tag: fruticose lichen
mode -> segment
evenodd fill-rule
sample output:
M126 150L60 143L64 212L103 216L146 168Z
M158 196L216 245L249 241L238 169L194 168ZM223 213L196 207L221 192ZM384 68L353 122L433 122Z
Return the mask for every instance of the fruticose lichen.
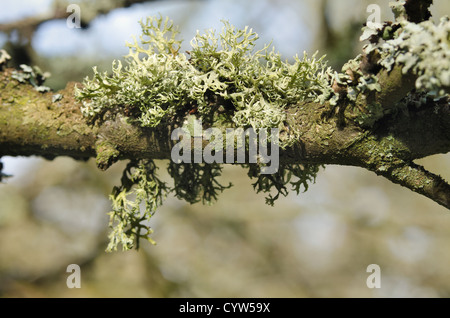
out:
M184 53L180 52L181 42L177 37L178 30L169 19L151 17L141 23L142 35L129 44L129 53L125 58L126 66L119 61L113 61L112 73L100 72L94 67L94 78L84 80L84 87L76 91L76 95L83 103L82 111L85 116L100 123L107 118L105 114L121 113L130 122L141 127L154 127L170 123L175 116L185 117L189 114L212 126L219 112L226 127L256 128L284 128L287 107L303 101L326 103L340 112L350 105L354 122L364 127L370 127L386 114L386 109L373 96L382 89L377 74L382 69L389 72L398 64L403 72L416 75L416 89L434 97L445 95L450 85L449 18L443 18L437 26L430 21L412 23L407 20L403 0L392 5L397 22L382 24L379 29L364 27L361 40L370 40L363 53L344 65L340 73L332 71L324 62L324 58L308 57L304 54L302 58L295 56L293 64L283 60L269 45L255 52L256 33L247 27L240 31L226 21L220 34L208 29L204 34L198 32L191 42L192 48ZM148 221L166 196L172 192L179 198L191 203L211 203L217 198L217 194L232 185L223 186L218 180L221 172L220 164L169 162L168 170L175 183L172 187L158 179L153 161L137 160L129 163L124 173L121 186L115 188L111 197L113 204L109 250L115 250L121 244L125 250L139 245L139 237L152 241ZM255 191L268 193L266 201L271 206L280 195L288 195L288 184L298 193L302 188L306 191L309 182L313 182L320 166L311 164L281 165L275 174L260 174L258 164L242 164L248 171L248 176L255 179ZM300 134L292 128L288 136L277 142L283 148L293 144ZM107 167L111 158L106 154L99 154L98 159ZM114 153L114 158L119 157L120 153Z
M331 94L327 68L322 59L295 56L293 64L283 61L279 53L267 46L258 51L254 51L257 34L248 28L240 30L225 22L221 33L217 36L213 30L209 30L204 34L197 33L191 43L192 49L185 54L180 52L181 41L176 38L178 31L168 19L149 17L144 24L141 20L142 33L140 43L135 39L133 44L126 44L131 49L126 57L127 66L123 66L120 61L113 61L112 74L98 72L95 67L93 79L85 79L83 88L77 92L77 97L83 101L82 113L89 117L99 118L109 108L129 114L143 127L154 127L173 116L179 111L190 111L194 108L201 120L206 118L222 106L231 114L232 122L237 126L259 128L280 126L285 118L284 108L301 101L324 99Z
M157 207L161 205L169 190L164 182L157 178L155 173L157 168L153 161L149 160L142 160L138 162L133 161L129 163L123 173L121 181L121 186L114 188L110 197L112 201L112 211L109 213L110 217L110 227L113 229L109 235L110 241L106 251L116 250L120 243L125 251L126 250L136 246L138 249L140 237L146 239L153 244L156 244L150 237L152 230L145 222L148 222L155 212Z
M130 52L125 58L125 65L120 61L113 61L112 73L100 72L95 67L93 79L85 78L82 89L77 89L76 97L83 102L82 113L93 121L102 122L106 113L121 113L131 123L141 127L155 127L169 123L175 117L191 114L211 126L211 118L218 118L213 114L222 113L222 127L259 128L283 128L288 107L302 101L323 102L333 96L330 81L331 70L325 65L324 58L307 57L305 53L301 59L297 55L292 63L282 60L280 54L266 46L255 52L255 45L258 35L247 27L240 31L226 21L221 33L217 35L212 29L203 34L197 33L191 42L192 49L185 53L180 52L181 41L177 39L178 29L167 19L150 17L141 23L142 35L128 46ZM150 160L137 160L129 163L124 173L121 186L115 188L111 197L114 210L110 213L112 230L107 251L116 250L120 244L125 249L138 247L140 237L152 241L148 221L166 196L172 192L179 198L191 203L212 203L220 192L232 185L221 185L218 180L222 169L219 163L169 163L168 171L175 183L172 187L157 178L155 164ZM294 190L299 192L302 186L306 191L309 182L314 180L319 167L315 165L282 165L277 173L270 175L260 175L259 164L243 164L249 171L248 175L257 180L254 185L256 191L268 193L267 203L272 205L280 194L287 195L287 185L291 184ZM288 147L299 134L293 131L290 137L277 141L280 147ZM109 157L98 152L97 160L108 165Z

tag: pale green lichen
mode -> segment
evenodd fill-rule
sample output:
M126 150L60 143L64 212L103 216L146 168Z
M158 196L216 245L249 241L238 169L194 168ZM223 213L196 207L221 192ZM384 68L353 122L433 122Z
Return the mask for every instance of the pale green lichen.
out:
M406 1L398 1L390 4L396 18L396 23L386 23L376 28L367 26L363 28L363 32L360 38L361 41L369 40L370 43L363 47L364 55L360 55L346 63L342 68L342 72L333 74L332 81L341 88L335 91L330 101L331 106L337 105L340 100L344 105L349 104L353 109L355 122L364 127L371 127L375 122L386 114L386 106L374 101L372 92L380 92L381 88L377 75L381 69L391 72L396 64L400 66L403 74L413 74L416 78L415 86L416 90L415 96L424 92L429 97L437 99L448 95L450 84L450 22L448 17L442 17L437 25L430 20L419 23L408 22L404 6ZM402 101L396 105L389 105L390 112L401 107L406 103ZM372 70L364 72L363 67L364 63L371 64Z
M153 231L149 225L149 221L168 194L173 192L177 198L184 200L192 204L201 201L205 204L212 204L217 198L218 193L232 185L224 186L216 179L220 176L222 167L218 164L176 164L171 161L167 169L174 182L173 187L159 179L156 172L157 168L152 160L130 161L124 172L121 181L121 186L114 188L110 198L112 202L112 210L109 214L111 231L109 235L110 241L106 251L116 251L120 244L123 250L128 250L132 248L139 248L140 239L148 240L151 244L157 244L151 237Z
M372 126L377 119L381 117L382 111L381 105L373 102L367 102L366 97L373 92L381 91L381 86L376 75L369 73L364 73L361 69L363 55L360 55L344 64L340 73L336 72L331 75L331 82L333 82L335 87L339 87L333 93L329 99L329 102L332 107L336 107L339 103L343 103L343 107L351 106L355 115L354 121L360 125L366 127ZM360 104L364 104L364 107L360 109L357 104L357 99L360 99Z
M254 51L257 34L247 27L240 31L226 21L221 33L217 35L211 29L203 34L197 33L191 43L192 49L186 54L179 52L181 41L177 39L178 29L167 19L151 17L141 24L143 34L132 43L126 45L131 49L125 59L125 66L119 61L113 61L112 74L100 73L95 67L93 79L86 78L81 89L76 89L76 97L83 102L82 113L90 119L102 121L105 113L121 113L127 117L129 122L142 127L155 127L169 122L175 116L185 116L193 111L197 118L210 125L214 114L222 113L221 127L260 128L282 128L286 117L285 109L301 101L323 102L333 96L330 81L331 70L324 63L324 58L308 57L304 54L302 58L296 56L293 63L282 60L281 56L268 46L258 51ZM152 231L147 222L168 193L173 192L176 197L191 203L201 202L209 204L216 200L218 194L232 185L222 185L218 180L222 169L219 163L169 163L168 171L174 182L173 188L157 177L155 164L147 159L129 163L124 173L121 187L115 187L112 195L111 230L108 251L116 250L120 244L123 249L138 247L140 237L154 243L150 236ZM291 183L294 190L298 192L302 186L306 191L309 182L313 182L320 166L306 165L282 166L276 174L262 176L258 168L262 164L247 164L250 178L258 178L254 185L256 191L268 193L267 203L272 205L280 194L287 195L287 184ZM110 149L115 150L114 146L100 143L97 152L98 163L106 167L119 153L110 154ZM282 147L288 147L299 133L294 131L277 144ZM102 149L109 150L104 155Z
M448 17L443 17L437 25L430 21L425 21L419 24L409 23L404 22L402 26L403 30L396 39L390 40L395 43L387 43L387 45L397 45L397 52L389 52L389 56L385 59L394 58L396 63L400 63L404 65L402 70L404 74L411 71L412 73L417 75L416 88L420 90L425 90L432 95L441 96L447 94L450 84L450 21Z
M153 231L149 226L148 222L156 211L157 207L161 205L169 190L164 182L161 181L156 175L156 166L152 160L143 160L138 162L130 162L127 166L123 174L121 181L121 186L114 188L110 198L112 202L112 211L109 213L110 217L110 226L112 230L109 235L110 241L107 248L107 251L117 250L118 245L122 245L123 250L127 250L134 247L139 248L139 239L143 238L154 244L156 243L150 237Z
M256 128L280 126L285 118L285 108L300 101L323 101L331 95L328 74L330 70L323 61L324 57L316 59L316 55L310 58L305 55L300 59L297 55L292 64L282 60L280 54L266 46L261 50L254 52L257 34L248 28L240 30L225 22L221 33L217 36L212 29L203 34L197 33L191 43L192 49L186 54L178 52L182 41L176 39L178 31L168 19L150 18L141 23L143 33L140 38L140 43L135 39L134 44L127 44L130 50L124 67L120 61L113 62L112 74L100 73L94 67L94 78L85 80L83 89L77 91L77 97L83 101L82 113L88 117L99 118L108 108L132 114L142 127L154 127L174 115L179 111L188 111L194 108L202 119L207 117L221 106L230 112L233 123L239 127L251 127Z

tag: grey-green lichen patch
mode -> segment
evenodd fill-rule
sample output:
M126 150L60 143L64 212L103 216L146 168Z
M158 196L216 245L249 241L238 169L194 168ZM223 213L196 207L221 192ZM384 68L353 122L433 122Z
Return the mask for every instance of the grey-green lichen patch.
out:
M63 95L58 93L59 94L53 94L52 97L52 103L54 103L61 100L63 97Z
M370 44L366 45L365 50L366 54L377 51L380 55L380 59L379 64L389 71L396 65L401 65L403 74L411 73L417 76L415 85L418 90L426 91L433 96L443 96L448 94L450 86L450 20L448 16L443 16L437 24L430 20L419 23L412 23L407 20L403 0L390 4L396 17L397 23L391 26L385 25L383 31L383 42L376 36L380 30L371 30L366 27L364 31L367 39L374 35ZM394 32L387 32L390 30Z
M110 197L112 202L112 211L109 213L110 217L110 226L112 230L109 235L110 241L107 247L107 251L117 250L118 246L122 245L123 250L139 247L140 239L145 239L155 245L154 241L150 236L153 231L149 226L148 222L154 214L158 206L160 206L167 195L169 190L164 182L159 179L156 174L157 167L153 161L149 160L143 160L138 162L133 161L129 163L124 171L121 181L121 186L113 188L113 192Z
M7 61L11 59L10 55L8 54L6 50L2 49L0 51L0 70L6 65Z
M403 160L398 158L405 158L408 153L410 152L407 145L400 140L391 135L383 136L377 136L369 135L356 143L348 150L351 152L355 152L357 157L358 156L362 158L366 156L365 165L377 173L385 172L397 166L405 164Z
M415 87L418 92L425 92L427 96L434 98L440 98L448 95L450 87L450 21L448 17L441 18L438 24L428 21L413 23L407 20L403 0L391 4L397 20L397 23L386 23L378 28L364 27L360 41L368 40L371 42L363 47L364 54L358 56L344 65L341 73L333 74L334 92L329 104L334 106L341 102L346 105L351 104L355 122L364 127L371 127L379 119L396 108L402 107L403 103L399 103L398 107L394 105L382 105L374 98L374 94L381 91L378 75L381 69L391 73L397 65L401 70L401 74L413 74L416 78Z
M116 148L116 147L109 142L107 141L100 141L102 142L97 142L96 147L96 154L97 152L96 160L96 166L102 170L105 170L115 162L118 160L118 155L119 157L120 153Z
M40 92L45 92L50 91L50 88L42 85L49 76L50 78L50 72L44 72L37 66L32 67L24 64L19 65L23 71L13 71L11 77L22 83L30 83L34 88L36 90Z
M361 54L344 64L340 73L336 72L330 75L334 90L329 99L329 103L332 107L332 110L337 109L336 112L340 112L340 107L346 107L350 105L352 109L352 120L364 127L370 127L377 119L381 117L382 111L380 115L381 105L367 99L368 96L373 96L373 93L381 91L381 86L376 75L369 72L364 72L361 66L364 64L364 56Z
M231 115L231 120L237 127L279 127L285 118L285 108L300 101L325 100L332 92L329 82L329 69L322 58L296 56L292 64L284 61L278 53L266 46L260 51L254 50L258 35L249 28L240 30L225 22L221 33L216 35L215 31L209 30L202 34L198 32L191 42L192 49L185 54L178 51L182 42L177 39L177 28L167 19L151 17L141 24L143 34L132 43L127 45L130 49L125 66L119 61L113 61L112 74L100 73L95 67L93 79L85 79L83 88L77 91L77 96L83 103L82 113L89 117L98 119L107 109L114 109L133 117L142 127L154 127L173 116L178 112L186 113L193 110L203 119L208 117L221 106Z
M81 89L76 89L76 97L83 102L82 113L88 118L102 122L107 114L118 114L127 118L127 122L138 127L155 127L168 123L176 116L186 117L185 126L188 130L194 118L199 119L207 126L219 125L222 130L227 127L252 128L278 128L285 133L276 143L283 148L292 144L299 137L299 132L285 129L287 107L303 102L324 102L333 96L330 81L332 72L326 65L323 57L296 56L293 63L289 63L281 58L280 54L267 46L255 52L255 43L258 38L257 34L247 27L240 31L226 21L220 34L210 29L203 34L198 32L191 42L192 48L186 54L180 52L181 41L177 39L178 29L167 19L150 17L145 22L141 21L142 35L132 43L128 43L129 53L125 58L125 65L118 61L113 62L112 73L100 72L95 67L93 79L86 78ZM200 202L209 204L215 201L219 193L232 185L223 185L218 181L222 169L219 163L179 163L170 162L167 169L174 182L173 188L157 178L155 163L150 160L131 161L124 172L121 187L115 187L112 195L111 230L108 251L116 250L120 244L123 249L138 247L140 237L154 243L150 237L152 230L147 223L167 194L173 192L177 198L193 203ZM249 177L257 179L254 186L256 191L268 193L266 202L272 205L280 195L287 195L287 185L291 184L294 190L307 189L309 182L314 182L319 166L315 165L284 165L273 175L261 175L260 170L261 164L243 165L249 169ZM97 144L97 164L105 169L121 155L106 139Z

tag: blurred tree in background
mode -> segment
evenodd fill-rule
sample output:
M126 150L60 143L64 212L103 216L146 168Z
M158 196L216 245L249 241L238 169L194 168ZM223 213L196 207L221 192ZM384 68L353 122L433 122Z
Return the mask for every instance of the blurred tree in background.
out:
M93 159L84 163L61 157L50 162L43 159L3 158L4 172L13 176L0 185L0 297L334 297L446 297L450 295L449 254L446 247L450 244L450 217L447 210L431 201L360 168L328 166L306 193L279 199L273 208L264 204L264 196L254 193L250 181L239 167L225 166L222 180L233 182L234 187L224 192L214 206L189 205L172 197L160 208L154 220L156 246L143 245L139 251L106 253L109 202L107 197L113 185L118 183L125 163L117 163L106 172L99 172ZM4 47L12 56L14 65L26 64L37 65L53 74L46 83L54 89L63 88L68 81L81 81L95 64L104 70L110 68L110 61L127 53L123 42L138 32L137 20L160 12L171 17L179 25L186 43L199 30L214 27L220 29L220 19L226 19L240 28L249 24L261 37L260 43L272 43L286 58L303 51L326 53L331 66L338 69L362 47L358 39L367 16L367 4L380 2L382 20L392 20L392 14L384 1L288 1L280 0L246 1L99 1L89 1L91 8L82 10L82 29L68 29L65 22L67 2L55 1L46 7L45 14L32 14L14 21L0 21ZM449 154L431 157L420 161L448 180L450 176ZM369 289L366 285L368 264L379 264L382 271L382 289ZM66 267L70 264L80 264L82 284L81 289L68 289ZM431 9L436 18L450 13L450 4L443 0L435 2ZM4 13L9 9L2 3Z

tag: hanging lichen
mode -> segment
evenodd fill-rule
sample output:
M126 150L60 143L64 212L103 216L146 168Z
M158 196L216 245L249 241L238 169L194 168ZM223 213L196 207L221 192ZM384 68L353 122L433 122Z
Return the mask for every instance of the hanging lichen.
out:
M179 52L181 41L177 39L178 29L167 19L150 17L144 22L140 22L143 34L131 44L127 44L130 49L125 59L126 67L119 61L113 61L112 74L100 73L95 66L93 79L86 78L82 89L77 89L76 97L83 102L82 113L93 121L103 121L103 115L108 111L127 117L128 122L143 127L156 127L170 121L176 115L194 113L195 117L208 124L215 113L222 113L222 127L260 128L282 128L286 118L286 109L300 101L310 101L323 102L333 96L329 81L331 69L327 68L322 58L295 57L292 64L282 60L280 54L266 46L261 50L254 52L257 34L248 28L240 30L226 22L221 33L217 35L211 29L204 34L197 33L191 43L192 49L185 54ZM191 203L201 202L209 204L216 200L218 194L232 185L223 186L218 180L222 169L220 163L180 163L170 162L167 169L174 181L173 188L156 177L156 165L150 160L140 160L129 163L123 174L121 186L115 187L111 197L113 208L110 213L111 229L108 251L116 250L120 244L124 250L139 246L139 239L144 238L154 243L150 236L152 230L147 223L165 197L172 192L178 198ZM250 178L258 178L254 186L256 191L268 193L267 203L272 205L280 194L287 195L287 184L291 183L294 190L299 192L302 185L306 191L308 182L314 181L318 169L317 165L282 166L275 174L262 175L258 168L261 164L248 164ZM97 162L102 169L107 168L120 154L116 151L113 158L102 152L102 142L97 147ZM284 136L283 141L276 140L277 146L288 147L298 136L298 132L292 131L289 136ZM189 131L189 122L185 122L186 126ZM291 177L298 178L291 182Z

